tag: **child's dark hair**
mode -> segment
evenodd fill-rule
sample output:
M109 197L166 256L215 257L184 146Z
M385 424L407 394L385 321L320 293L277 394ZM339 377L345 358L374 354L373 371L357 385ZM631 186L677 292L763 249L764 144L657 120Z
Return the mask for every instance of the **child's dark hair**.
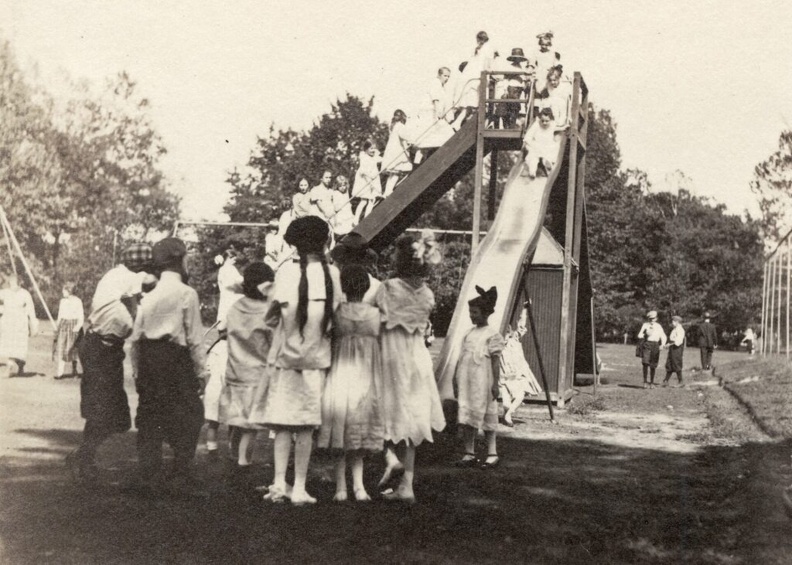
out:
M413 247L415 240L411 235L404 235L397 240L395 244L396 248L395 253L395 269L397 277L412 277L416 276L421 277L428 275L428 265L422 262L414 256L415 253Z
M361 301L363 297L370 287L370 280L367 272L361 265L347 265L341 271L341 289L346 295L348 300L352 302L357 302Z
M551 108L550 107L546 107L541 109L538 115L541 116L548 116L549 118L554 120L555 118L554 114Z
M265 282L270 282L274 280L274 272L269 266L262 262L252 262L244 269L242 288L244 296L257 300L262 300L266 297L259 291L258 286Z
M296 247L299 254L299 261L301 274L298 289L297 319L301 336L304 337L303 331L308 319L308 281L306 272L309 254L314 254L320 259L324 275L325 297L324 313L322 323L322 333L326 332L333 315L333 285L324 250L330 232L328 224L318 216L306 216L295 220L287 228L284 239L287 243Z

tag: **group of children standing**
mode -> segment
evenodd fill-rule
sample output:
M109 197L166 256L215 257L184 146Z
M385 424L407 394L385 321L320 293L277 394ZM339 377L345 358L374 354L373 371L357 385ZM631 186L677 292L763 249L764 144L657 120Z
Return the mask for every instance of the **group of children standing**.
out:
M225 381L219 397L218 422L232 426L240 473L250 468L252 443L259 429L271 430L273 441L274 480L264 498L278 504L290 500L293 505L313 504L317 500L305 489L313 446L336 453L334 501L348 501L347 467L351 467L352 495L357 502L372 500L363 483L364 455L384 451L386 467L381 486L398 470L403 472L397 488L383 494L384 499L414 502L415 449L446 425L424 332L434 305L434 295L424 282L431 265L441 260L433 235L405 236L396 241L394 277L380 283L365 270L377 257L360 236L351 234L330 251L331 265L325 255L331 232L327 223L315 215L295 219L286 230L285 241L297 250L298 259L283 264L276 273L262 263L250 263L243 272L243 296L232 305L226 318L228 353ZM507 341L486 322L494 307L498 294L494 287L469 302L474 327L465 338L464 351L456 370L460 422L465 428L465 453L458 466L489 468L499 465L496 444L501 357ZM475 456L475 438L480 429L486 433L488 450L483 462ZM294 455L294 482L290 486L285 478L293 445Z

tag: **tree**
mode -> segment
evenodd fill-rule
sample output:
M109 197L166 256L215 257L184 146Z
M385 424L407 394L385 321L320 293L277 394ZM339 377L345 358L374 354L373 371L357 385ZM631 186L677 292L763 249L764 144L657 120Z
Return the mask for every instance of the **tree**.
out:
M4 184L0 200L50 303L56 303L63 281L72 280L84 300L88 298L95 282L112 263L114 248L123 246L125 240L147 238L151 232L167 229L178 216L178 198L169 191L157 164L165 149L147 114L148 100L137 95L135 82L124 72L107 82L103 91L96 95L87 84L67 83L69 95L60 99L52 96L41 85L31 86L16 63L8 42L0 46L0 96L3 125L0 129L0 170Z
M792 227L792 161L792 130L786 130L781 133L778 143L778 150L754 168L754 177L750 186L752 191L758 196L761 214L761 227L762 235L768 244L777 243Z

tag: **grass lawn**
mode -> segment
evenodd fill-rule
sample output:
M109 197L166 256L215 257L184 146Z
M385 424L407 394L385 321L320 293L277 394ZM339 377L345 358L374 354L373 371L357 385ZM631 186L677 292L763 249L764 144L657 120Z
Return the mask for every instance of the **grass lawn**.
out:
M457 439L440 434L435 445L420 446L416 484L417 505L332 503L331 459L316 455L308 487L321 501L314 507L273 506L236 481L227 461L210 461L201 449L195 465L209 492L208 500L145 499L123 494L116 485L132 474L135 462L134 431L112 438L100 452L101 484L88 490L73 484L63 469L63 457L79 443L82 422L78 413L79 381L54 381L48 356L52 338L39 336L30 368L39 376L0 379L0 498L0 563L42 563L524 563L788 563L792 554L789 523L778 503L778 488L789 482L789 444L774 441L754 425L749 412L723 388L714 385L648 390L639 389L640 367L628 346L605 345L601 349L606 383L593 395L592 386L582 387L553 425L542 404L526 405L518 414L515 429L502 428L498 445L504 463L494 471L456 469L451 464L461 452ZM259 439L252 482L268 484L272 473L268 439ZM717 374L729 381L731 356L742 367L739 355L716 351ZM367 483L372 491L382 464L376 456L368 462ZM713 379L707 374L691 374L691 382L706 383ZM137 401L131 382L127 383L132 406ZM761 363L749 361L761 373Z

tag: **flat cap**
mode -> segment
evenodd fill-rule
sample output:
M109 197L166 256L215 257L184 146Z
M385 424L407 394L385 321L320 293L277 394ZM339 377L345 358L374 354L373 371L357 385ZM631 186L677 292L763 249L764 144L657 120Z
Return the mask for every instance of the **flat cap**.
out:
M135 270L150 264L152 261L152 246L146 243L133 243L125 248L121 255L121 260L124 265L131 270Z

